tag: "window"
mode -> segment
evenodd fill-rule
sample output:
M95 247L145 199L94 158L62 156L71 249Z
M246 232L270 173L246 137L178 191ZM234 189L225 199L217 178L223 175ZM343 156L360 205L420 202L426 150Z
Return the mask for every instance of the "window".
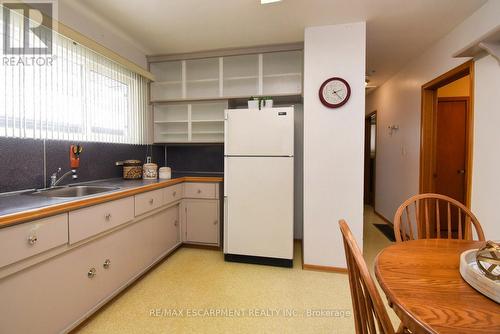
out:
M23 45L23 20L14 11L10 11L11 15L9 27L4 32L3 15L0 15L0 35L2 39L0 46L2 61L0 65L0 136L27 138L88 141L139 144L147 144L147 79L84 46L80 45L65 37L54 32L52 36L52 54L32 54L10 55L5 54L3 40L7 33L13 46ZM43 43L36 35L30 36L30 43L36 46ZM47 34L52 33L48 28L44 28ZM0 10L9 10L1 6Z

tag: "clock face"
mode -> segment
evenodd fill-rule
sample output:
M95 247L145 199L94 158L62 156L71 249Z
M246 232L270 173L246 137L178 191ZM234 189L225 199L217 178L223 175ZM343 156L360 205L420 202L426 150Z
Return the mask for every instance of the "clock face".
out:
M350 96L350 87L348 83L344 79L340 78L330 78L324 82L320 88L319 92L319 96L322 103L326 106L330 108L337 108L345 104L348 100Z

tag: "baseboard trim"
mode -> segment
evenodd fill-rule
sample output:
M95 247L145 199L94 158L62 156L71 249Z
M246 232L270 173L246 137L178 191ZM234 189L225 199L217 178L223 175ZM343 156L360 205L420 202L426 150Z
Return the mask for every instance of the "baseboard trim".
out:
M221 249L221 247L216 245L207 245L203 244L187 243L185 242L181 245L186 248L202 249L209 250L213 250L220 251Z
M376 215L383 220L388 224L392 226L393 226L393 224L390 220L385 217L380 213L376 210L375 209L373 210L375 214Z
M293 267L293 259L273 258L269 257L251 256L235 254L224 254L224 260L229 262L233 262L246 263L273 266L289 268Z
M317 265L307 264L303 263L303 270L319 271L324 272L338 273L347 274L347 268L328 266Z

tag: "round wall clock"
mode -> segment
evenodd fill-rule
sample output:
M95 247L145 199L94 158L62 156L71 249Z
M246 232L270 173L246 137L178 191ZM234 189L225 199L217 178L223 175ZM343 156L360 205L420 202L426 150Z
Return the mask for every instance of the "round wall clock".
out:
M319 90L319 97L323 105L330 108L338 108L344 105L349 100L351 92L350 87L346 80L338 77L333 77L326 80L321 86Z

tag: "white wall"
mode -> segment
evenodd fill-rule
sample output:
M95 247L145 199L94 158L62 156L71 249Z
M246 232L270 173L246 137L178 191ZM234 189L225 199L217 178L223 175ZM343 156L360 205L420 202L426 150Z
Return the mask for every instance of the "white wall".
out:
M338 220L342 218L347 220L358 243L362 248L363 210L363 172L365 89L364 87L365 67L366 26L364 22L348 24L305 28L304 70L304 242L304 264L339 267L345 267L345 261L341 233L338 226ZM323 106L318 97L318 90L323 81L334 76L342 77L350 83L352 92L349 102L339 109L330 109Z
M418 193L419 171L421 86L444 73L468 60L464 58L452 58L453 54L482 36L500 24L500 1L490 0L446 36L413 61L409 63L406 67L367 97L366 106L366 113L377 110L377 125L379 130L377 134L376 191L375 210L392 221L396 209L407 198ZM399 125L399 130L391 136L387 128L390 125ZM479 75L476 79L476 83L480 85L483 79ZM481 107L477 106L474 112L481 114ZM478 159L474 158L476 165Z
M294 239L303 239L303 141L304 143L303 136L303 104L295 104L294 121Z
M500 197L500 155L497 150L500 145L500 63L490 55L479 60L475 63L474 130L473 164L472 193L471 207L482 225L486 238L496 240L500 239L500 225L498 213L498 208Z
M147 52L138 42L131 39L125 34L88 9L78 0L70 0L66 1L57 1L57 20L106 47L142 67L147 69L147 63L146 56Z

